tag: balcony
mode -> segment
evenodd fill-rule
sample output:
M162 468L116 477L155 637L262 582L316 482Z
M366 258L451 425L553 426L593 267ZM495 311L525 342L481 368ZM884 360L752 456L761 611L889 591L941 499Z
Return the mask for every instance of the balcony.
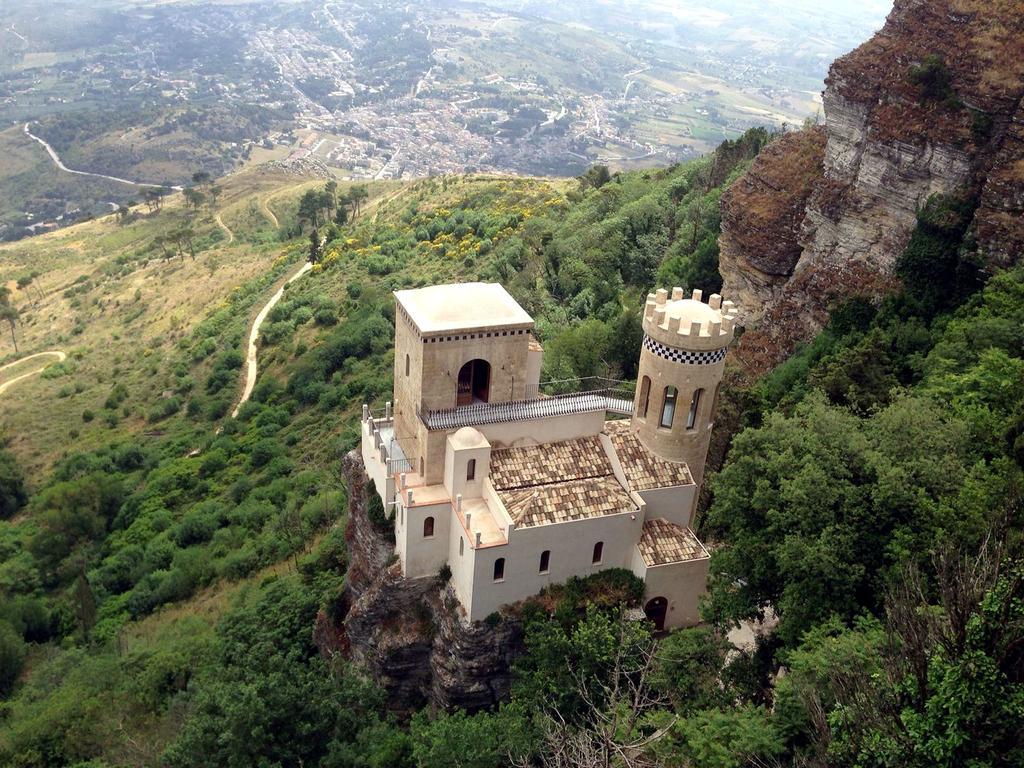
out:
M634 385L613 380L593 377L594 378L550 381L528 389L523 398L511 401L495 403L480 402L448 409L420 411L419 416L429 430L441 430L514 421L521 421L601 411L629 417L633 414Z
M412 471L412 463L406 456L395 434L394 427L394 420L391 411L390 402L382 415L374 416L367 406L364 406L363 417L364 428L369 439L373 441L373 448L384 468L387 475L392 476L399 473Z

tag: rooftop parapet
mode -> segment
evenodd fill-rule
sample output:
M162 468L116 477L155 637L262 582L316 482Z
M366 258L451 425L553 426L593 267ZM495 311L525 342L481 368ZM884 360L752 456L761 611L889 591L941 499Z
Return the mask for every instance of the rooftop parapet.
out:
M734 336L737 311L732 301L723 301L719 294L713 294L707 303L702 302L702 291L694 290L690 298L685 298L682 288L674 287L670 295L664 288L648 295L644 310L643 331L653 339L673 348L696 351L715 350L729 346Z

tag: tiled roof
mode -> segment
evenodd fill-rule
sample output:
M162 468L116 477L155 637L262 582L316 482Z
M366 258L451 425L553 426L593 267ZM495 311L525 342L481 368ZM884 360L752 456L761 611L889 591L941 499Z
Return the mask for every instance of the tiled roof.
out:
M598 435L561 442L492 451L489 474L491 482L517 526L528 527L608 515L638 509L629 494L614 477L612 466Z
M618 513L637 509L626 490L612 477L600 477L541 485L513 490L498 491L501 499L518 528L558 523Z
M607 421L604 428L614 447L627 480L634 491L640 491L658 488L691 484L693 481L686 464L665 461L644 448L636 434L630 431L630 422L627 420Z
M691 530L670 522L660 517L644 521L641 538L637 546L645 563L648 567L705 558L709 555Z
M556 443L495 450L491 454L489 476L494 488L504 490L530 487L553 483L613 475L613 469L597 435Z

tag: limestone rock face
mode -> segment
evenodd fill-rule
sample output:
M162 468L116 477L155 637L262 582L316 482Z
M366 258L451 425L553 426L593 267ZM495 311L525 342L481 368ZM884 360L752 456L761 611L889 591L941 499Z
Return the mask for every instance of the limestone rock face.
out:
M349 483L349 520L346 535L349 548L349 563L341 624L335 627L325 615L320 616L314 635L324 655L343 654L367 670L387 694L390 708L402 715L428 704L447 709L460 708L474 712L508 698L512 662L522 650L522 627L519 621L505 616L495 625L467 622L452 591L437 578L402 579L399 562L392 562L393 545L374 527L367 515L367 479L358 451L352 451L343 459L343 470Z
M1024 0L897 0L885 26L870 41L833 63L824 93L825 143L820 175L809 184L814 169L806 154L814 139L786 137L772 144L723 198L721 269L724 280L723 294L738 304L749 329L740 342L739 356L754 373L771 367L821 328L835 299L855 295L875 296L898 287L893 270L915 227L917 211L933 193L974 196L979 202L973 227L980 255L996 268L1019 262L1024 239ZM912 76L912 70L937 56L941 62L928 86ZM804 209L799 228L786 208L802 200ZM772 192L780 199L773 210L762 202Z
M789 133L768 145L758 156L747 173L726 190L721 199L722 228L720 239L720 269L726 280L723 293L741 308L740 321L748 325L759 321L765 305L780 299L782 288L792 274L802 252L799 238L808 198L823 176L823 161L826 138L823 127L805 131Z

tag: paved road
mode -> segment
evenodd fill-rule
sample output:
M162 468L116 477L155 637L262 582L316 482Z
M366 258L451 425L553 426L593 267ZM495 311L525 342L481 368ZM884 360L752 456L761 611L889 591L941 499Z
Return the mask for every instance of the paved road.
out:
M42 145L54 163L60 170L72 174L93 177L142 188L163 188L162 185L135 181L114 176L72 169L65 165L51 145L43 139L31 133L30 128L30 123L26 122L24 126L24 133L30 138ZM178 191L182 190L182 186L172 186L168 188Z
M63 362L66 358L66 352L59 350L53 350L32 354L2 366L0 366L0 373L7 369L32 359L45 356L56 356L58 362ZM38 368L18 376L6 382L0 384L0 396L9 388L18 382L41 372L52 363L52 361L44 364Z
M306 261L297 271L293 273L264 306L256 317L251 328L248 341L246 381L242 396L232 413L232 417L236 417L241 407L250 397L256 381L258 371L257 356L257 344L260 328L267 315L280 300L284 293L285 286L297 280L309 271L313 265Z

